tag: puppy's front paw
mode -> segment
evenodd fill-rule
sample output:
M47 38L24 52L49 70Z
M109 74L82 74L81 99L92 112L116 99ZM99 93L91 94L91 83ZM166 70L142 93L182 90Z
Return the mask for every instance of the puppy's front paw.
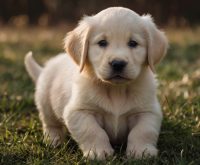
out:
M150 144L146 144L148 145L130 147L132 146L129 147L128 145L126 152L127 157L131 158L132 157L138 159L142 158L143 157L153 157L157 156L158 152L157 148L154 146Z
M91 160L95 159L100 160L105 160L106 158L107 157L112 156L114 152L114 151L111 147L107 147L99 146L98 147L94 147L90 149L83 150L83 154L85 158L86 157Z

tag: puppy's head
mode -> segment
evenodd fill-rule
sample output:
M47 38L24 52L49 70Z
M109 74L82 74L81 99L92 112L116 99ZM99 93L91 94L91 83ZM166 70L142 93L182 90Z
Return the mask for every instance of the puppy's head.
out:
M157 29L150 16L148 15L144 16L140 16L133 11L126 8L118 7L115 7L106 9L95 15L90 17L85 17L73 31L69 32L65 40L65 48L67 52L80 67L81 72L86 64L86 68L90 68L92 74L91 77L99 79L104 82L117 83L124 83L134 81L139 76L143 69L143 68L149 66L154 72L154 67L165 55L167 47L167 40L163 32Z

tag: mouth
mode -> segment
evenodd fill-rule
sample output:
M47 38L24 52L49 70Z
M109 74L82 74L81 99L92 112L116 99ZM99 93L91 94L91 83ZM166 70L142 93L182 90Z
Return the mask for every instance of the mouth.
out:
M117 83L121 83L126 82L132 80L124 76L119 75L115 75L113 76L112 76L106 79L108 81Z

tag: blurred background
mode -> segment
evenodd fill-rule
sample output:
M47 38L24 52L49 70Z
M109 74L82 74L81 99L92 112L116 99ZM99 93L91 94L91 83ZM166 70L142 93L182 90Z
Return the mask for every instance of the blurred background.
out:
M200 1L196 0L183 0L181 1L173 0L117 0L61 0L0 0L0 24L18 25L18 26L34 24L35 25L55 25L59 23L75 22L81 18L85 14L89 15L94 14L108 7L113 6L122 6L127 7L135 11L140 14L147 13L152 14L158 24L162 25L185 26L197 25L200 21L200 11L199 7L200 5Z

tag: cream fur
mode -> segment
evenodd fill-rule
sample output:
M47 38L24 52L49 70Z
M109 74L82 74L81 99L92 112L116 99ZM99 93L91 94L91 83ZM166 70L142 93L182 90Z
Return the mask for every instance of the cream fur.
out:
M162 118L162 114L156 94L157 87L155 77L152 71L154 67L166 53L167 45L167 40L162 32L158 30L152 20L149 16L140 16L134 12L128 9L120 7L113 7L102 11L96 15L89 17L85 17L73 31L69 32L65 40L65 47L67 54L63 53L49 60L35 79L30 70L34 70L34 66L38 67L32 58L26 58L25 64L30 76L36 81L36 87L35 100L43 126L44 134L52 143L55 147L65 139L65 126L79 145L85 156L91 159L105 159L105 157L113 155L114 151L111 145L122 143L127 141L127 147L126 152L127 156L139 158L143 156L157 156L157 150L156 145L159 134ZM112 74L111 68L109 62L116 59L127 61L127 66L121 75L125 79L115 79L109 78ZM139 44L134 48L127 47L127 43L131 37ZM106 39L109 43L106 48L99 47L98 40Z

